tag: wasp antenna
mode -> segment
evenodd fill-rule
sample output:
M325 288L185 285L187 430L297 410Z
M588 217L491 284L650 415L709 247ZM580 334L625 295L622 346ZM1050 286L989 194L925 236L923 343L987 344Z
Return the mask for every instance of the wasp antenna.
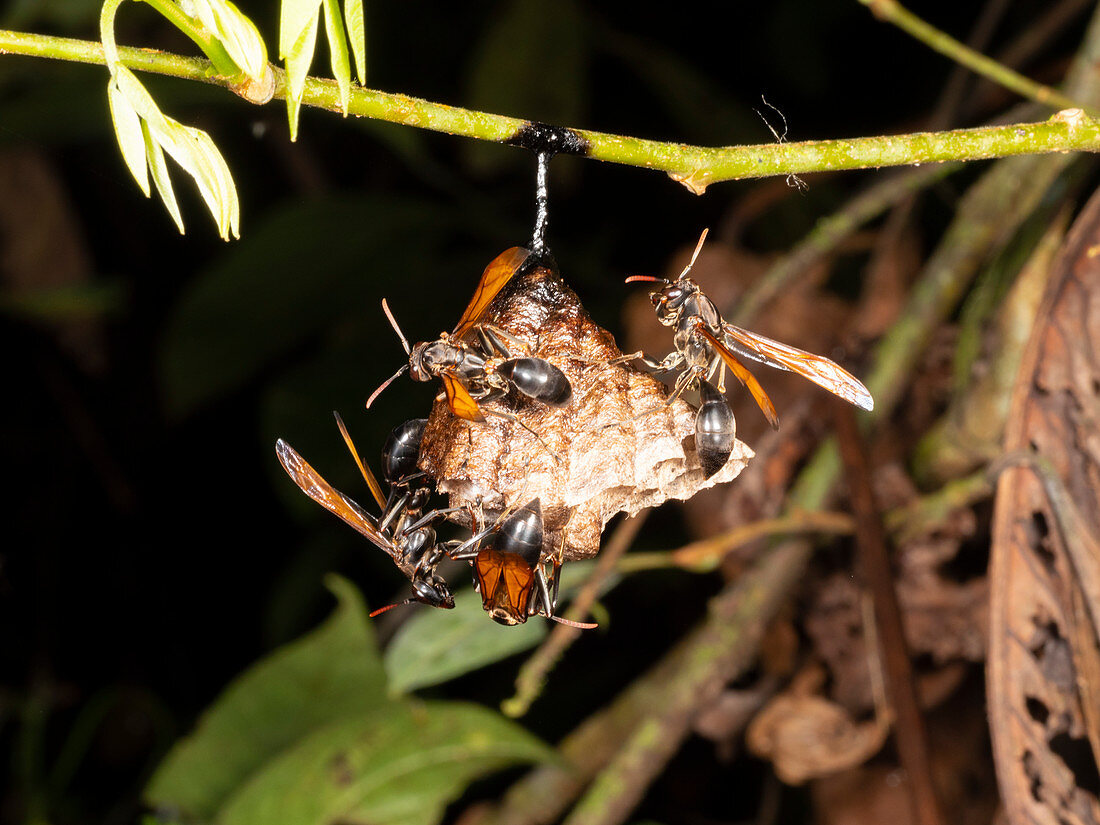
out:
M573 621L554 615L547 616L547 618L560 624L579 629L594 629L598 627L598 623L590 623Z
M704 228L697 243L697 245L689 262L682 271L678 278L681 279L686 276L693 267L697 258L700 253L709 232L709 228Z
M400 340L406 353L411 355L411 349L409 344L388 306L387 300L383 297L382 306L384 312Z
M410 598L403 601L391 604L375 610L369 613L369 618L373 618L397 607L413 603L415 600Z
M624 282L626 283L637 282L657 282L670 283L667 279L650 276L639 275L635 276L631 276L626 278Z
M408 364L405 364L392 376L388 379L373 392L366 402L365 406L368 410L376 398L385 388L404 373L408 368Z

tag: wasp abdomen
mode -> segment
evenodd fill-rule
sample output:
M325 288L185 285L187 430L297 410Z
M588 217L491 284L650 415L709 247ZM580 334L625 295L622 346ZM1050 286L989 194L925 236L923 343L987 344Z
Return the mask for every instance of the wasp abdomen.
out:
M725 465L731 454L735 439L735 422L733 414L725 398L710 382L703 380L700 384L701 404L696 417L696 451L707 478L715 474Z
M568 405L572 397L572 388L568 379L562 371L545 359L526 357L506 361L497 368L497 372L506 378L522 393L549 406L564 407Z

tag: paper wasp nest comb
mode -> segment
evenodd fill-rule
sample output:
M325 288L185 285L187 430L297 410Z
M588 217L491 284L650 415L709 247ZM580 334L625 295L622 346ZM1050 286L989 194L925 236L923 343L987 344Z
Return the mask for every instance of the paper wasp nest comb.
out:
M633 514L671 499L689 499L701 490L737 477L753 452L736 440L728 462L708 480L687 440L695 435L695 410L681 399L666 404L668 392L663 383L625 363L609 363L622 356L611 334L594 323L576 296L547 261L536 262L533 254L486 309L479 322L501 329L562 370L572 384L572 403L561 410L525 400L514 392L504 399L482 403L487 419L479 424L456 417L442 396L435 402L422 441L420 467L436 479L438 491L449 495L451 506L481 505L489 519L502 510L540 498L545 526L544 556L562 549L565 561L590 557L598 553L603 526L618 512ZM517 420L492 415L494 410L506 412Z

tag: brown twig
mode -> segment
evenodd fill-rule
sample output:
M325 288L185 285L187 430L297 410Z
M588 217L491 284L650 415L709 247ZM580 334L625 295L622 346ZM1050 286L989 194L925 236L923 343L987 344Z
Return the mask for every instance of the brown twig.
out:
M560 659L563 654L582 633L582 629L560 624L554 627L549 635L520 669L515 682L516 691L514 696L502 703L503 713L514 717L523 716L541 692L547 675ZM616 527L608 541L602 546L595 568L563 616L572 621L581 621L588 615L607 577L615 572L616 565L634 540L647 518L650 510L643 510L633 517L625 519Z
M917 825L943 825L944 821L932 778L927 737L917 699L911 664L888 555L884 527L871 485L870 468L864 449L855 414L850 406L838 400L834 405L834 419L849 488L849 498L857 524L856 540L862 572L872 596L876 628L888 695L895 719L896 742L901 763L908 775L911 803Z

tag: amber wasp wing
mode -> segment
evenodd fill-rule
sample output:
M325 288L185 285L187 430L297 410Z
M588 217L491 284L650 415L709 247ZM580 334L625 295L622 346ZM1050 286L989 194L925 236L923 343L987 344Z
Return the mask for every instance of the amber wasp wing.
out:
M288 444L280 438L276 444L277 457L288 474L304 493L393 557L396 551L391 540L378 529L377 522L357 503L334 488L326 481Z
M724 322L721 329L725 343L742 356L765 364L774 368L795 372L841 398L864 410L871 411L874 406L872 395L863 383L830 359L810 353Z
M521 247L513 247L500 254L489 263L484 271L472 298L451 335L461 337L475 325L493 300L516 273L530 255L529 250Z

